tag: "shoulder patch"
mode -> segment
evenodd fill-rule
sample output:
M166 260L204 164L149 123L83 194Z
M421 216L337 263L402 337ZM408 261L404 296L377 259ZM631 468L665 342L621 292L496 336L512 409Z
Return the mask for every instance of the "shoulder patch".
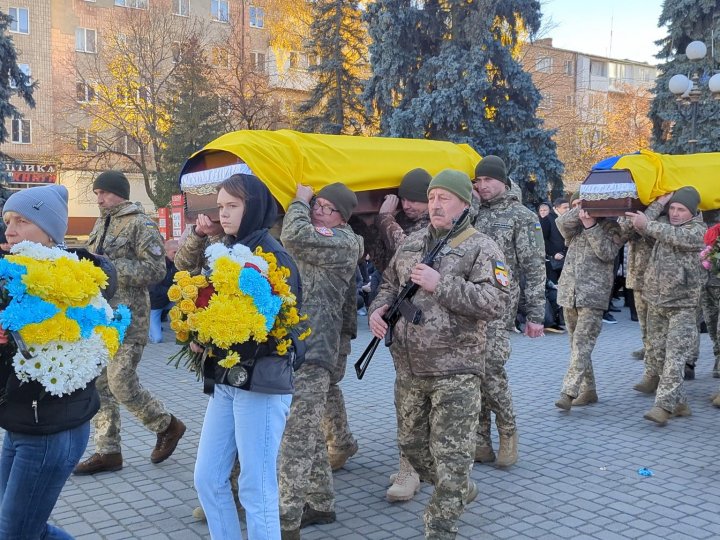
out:
M534 228L537 232L538 231L542 230L541 224L539 222L535 222L537 223L534 223Z
M145 225L148 227L156 227L156 223L151 220L146 220Z
M494 263L494 273L496 281L503 287L507 287L509 284L509 276L507 266L501 261L496 260Z
M318 234L328 237L333 237L335 232L331 229L323 226L316 226L315 229Z

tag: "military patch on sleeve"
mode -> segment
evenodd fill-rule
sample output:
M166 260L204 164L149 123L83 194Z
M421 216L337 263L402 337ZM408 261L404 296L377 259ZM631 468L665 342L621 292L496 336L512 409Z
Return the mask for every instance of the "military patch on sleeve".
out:
M534 225L534 229L537 231L541 231L542 230L541 226L539 222L536 222Z
M334 233L332 229L322 226L316 226L315 229L318 233L324 236L329 237L333 237Z
M151 254L155 256L159 256L163 254L163 249L162 247L158 245L154 245L149 250Z
M502 261L497 261L497 259L494 263L494 272L495 278L498 283L504 287L507 287L509 284L509 275L507 267Z

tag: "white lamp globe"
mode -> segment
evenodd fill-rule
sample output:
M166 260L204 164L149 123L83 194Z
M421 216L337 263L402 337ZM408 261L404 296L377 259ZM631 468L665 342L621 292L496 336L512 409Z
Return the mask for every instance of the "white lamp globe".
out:
M669 79L668 86L669 90L675 95L680 95L686 92L692 83L688 77L682 74L677 74Z
M708 86L711 92L714 94L720 93L720 73L716 73L710 78L708 82Z
M693 41L687 45L686 50L686 55L689 60L699 60L705 57L707 52L707 48L703 41Z

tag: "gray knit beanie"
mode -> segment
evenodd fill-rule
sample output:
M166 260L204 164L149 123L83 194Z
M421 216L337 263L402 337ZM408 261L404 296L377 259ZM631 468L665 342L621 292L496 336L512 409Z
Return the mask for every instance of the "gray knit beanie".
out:
M700 196L697 190L691 186L686 186L675 191L668 202L667 207L669 208L670 204L675 203L681 204L687 208L693 215L697 215L698 206L700 202Z
M11 195L6 202L3 208L3 213L14 212L21 215L36 225L48 235L58 245L63 243L68 223L68 191L63 185L46 185L48 186L26 188Z
M331 202L340 213L344 221L348 221L358 203L356 194L339 181L322 188L316 195L319 198L323 198Z
M417 168L408 172L403 178L398 190L399 197L415 202L428 203L427 190L432 178L430 174L425 169Z
M130 185L128 180L124 173L114 170L108 170L98 175L93 184L93 191L100 189L117 195L126 200L130 200Z

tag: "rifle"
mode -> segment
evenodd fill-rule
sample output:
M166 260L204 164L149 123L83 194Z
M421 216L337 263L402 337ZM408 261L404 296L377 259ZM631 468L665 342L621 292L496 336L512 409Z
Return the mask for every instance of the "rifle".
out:
M409 278L395 298L389 308L383 316L383 320L389 325L384 340L387 347L391 346L393 339L393 330L401 315L411 324L419 324L422 317L422 310L412 303L412 298L420 287ZM467 207L463 212L454 222L453 226L447 234L437 242L433 248L426 254L420 263L431 267L442 250L456 233L470 211ZM380 342L380 338L374 337L368 345L354 366L358 379L362 379L367 368Z

